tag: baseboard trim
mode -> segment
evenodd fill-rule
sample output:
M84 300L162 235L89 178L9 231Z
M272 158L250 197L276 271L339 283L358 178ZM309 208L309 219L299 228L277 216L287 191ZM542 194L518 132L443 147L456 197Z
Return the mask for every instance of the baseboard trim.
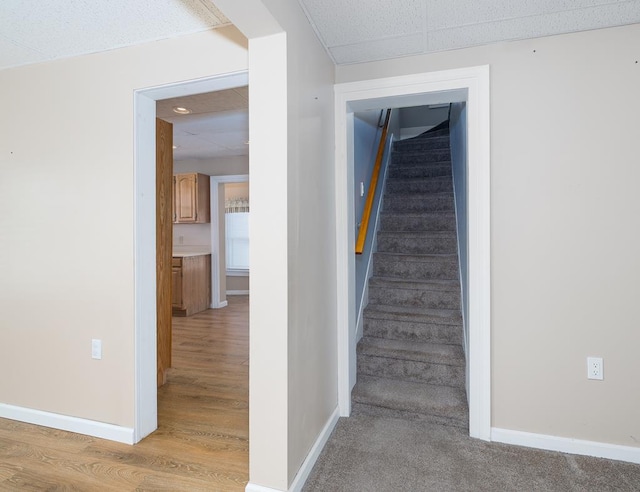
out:
M321 452L330 436L338 421L340 416L339 407L336 407L322 430L310 450L297 473L287 492L300 492L309 476ZM278 490L262 486L249 482L245 488L245 492L283 492Z
M258 485L249 482L245 488L245 492L283 492L279 489L275 489Z
M134 429L96 421L74 417L17 406L5 404L0 404L0 417L13 420L71 432L77 433L128 444L134 444Z
M232 295L249 295L250 290L227 290L226 293L227 296Z
M603 458L640 464L640 447L627 446L591 441L539 434L525 432L498 428L491 428L491 440L497 442L566 453Z

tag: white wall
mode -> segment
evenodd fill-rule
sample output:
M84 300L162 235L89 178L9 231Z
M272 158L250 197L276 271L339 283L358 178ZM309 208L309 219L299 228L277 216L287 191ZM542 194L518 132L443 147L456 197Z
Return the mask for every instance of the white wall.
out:
M640 209L637 120L640 109L640 70L636 48L640 40L640 24L623 27L494 45L337 68L337 82L343 82L486 64L491 66L491 159L492 393L493 427L638 447L640 432L640 393L636 390L640 369L637 348L640 344L640 314L636 308L640 265L637 253L640 249L640 228L635 226ZM606 377L603 382L586 380L586 356L603 356Z
M3 313L0 353L0 403L130 427L134 424L134 90L142 88L248 69L246 40L234 27L105 52L0 71L0 101L5 110L0 120L0 207L7 212L0 221L0 308ZM103 340L103 360L91 360L91 338Z

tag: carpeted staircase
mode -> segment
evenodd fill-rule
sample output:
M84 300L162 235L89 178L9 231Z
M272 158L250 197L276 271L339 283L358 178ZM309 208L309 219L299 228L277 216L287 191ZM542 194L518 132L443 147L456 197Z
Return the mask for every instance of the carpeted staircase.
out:
M354 415L397 416L468 428L468 408L465 389L465 359L462 347L462 321L454 203L450 155L448 121L432 130L411 139L396 142L389 167L373 265L373 275L369 281L369 303L364 312L364 336L358 345L358 377L352 395Z

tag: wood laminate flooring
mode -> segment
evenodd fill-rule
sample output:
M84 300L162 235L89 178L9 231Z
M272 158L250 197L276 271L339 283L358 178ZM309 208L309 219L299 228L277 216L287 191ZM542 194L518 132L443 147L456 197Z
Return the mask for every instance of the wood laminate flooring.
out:
M0 490L7 491L243 491L248 480L248 369L249 345L248 296L229 297L229 306L222 309L210 310L185 318L173 318L173 363L166 384L158 390L158 430L134 446L0 418Z

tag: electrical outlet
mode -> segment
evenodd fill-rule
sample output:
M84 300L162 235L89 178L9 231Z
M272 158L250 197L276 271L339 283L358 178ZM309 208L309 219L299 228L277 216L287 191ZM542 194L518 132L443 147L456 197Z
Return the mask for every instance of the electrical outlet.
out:
M92 358L98 360L102 359L102 344L101 340L97 339L92 339Z
M363 197L365 192L364 183L365 182L360 182L360 197Z
M587 368L588 370L587 375L588 379L599 380L603 380L603 359L599 357L587 357Z

